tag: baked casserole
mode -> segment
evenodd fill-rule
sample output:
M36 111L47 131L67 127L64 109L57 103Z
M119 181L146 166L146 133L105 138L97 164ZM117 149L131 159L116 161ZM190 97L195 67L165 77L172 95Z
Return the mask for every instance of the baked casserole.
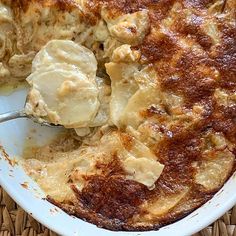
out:
M34 147L27 154L22 164L29 175L34 178L47 195L48 200L70 214L102 227L113 230L152 230L180 219L209 200L223 185L235 170L236 140L236 0L61 0L0 0L0 84L12 84L27 80L30 89L26 106L26 111L44 120L64 126L66 131L51 143L42 147Z

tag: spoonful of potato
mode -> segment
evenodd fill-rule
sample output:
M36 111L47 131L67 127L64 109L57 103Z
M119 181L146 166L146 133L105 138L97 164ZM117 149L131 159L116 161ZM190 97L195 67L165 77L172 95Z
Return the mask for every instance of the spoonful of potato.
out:
M88 49L69 40L52 40L39 51L32 63L32 72L26 79L30 86L30 90L27 96L24 109L14 112L10 112L0 115L0 123L17 118L28 118L41 125L50 126L63 126L67 128L75 128L86 127L89 123L96 115L100 105L98 97L99 91L96 82L97 61L93 53Z

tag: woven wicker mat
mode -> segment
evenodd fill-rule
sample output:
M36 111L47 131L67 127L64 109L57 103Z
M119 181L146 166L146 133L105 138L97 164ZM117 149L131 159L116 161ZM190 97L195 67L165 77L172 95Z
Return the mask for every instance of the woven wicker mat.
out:
M57 235L43 226L35 220L29 215L20 208L7 194L0 186L0 236L57 236ZM215 222L210 226L204 229L200 232L193 236L236 236L236 206L228 212L221 218Z

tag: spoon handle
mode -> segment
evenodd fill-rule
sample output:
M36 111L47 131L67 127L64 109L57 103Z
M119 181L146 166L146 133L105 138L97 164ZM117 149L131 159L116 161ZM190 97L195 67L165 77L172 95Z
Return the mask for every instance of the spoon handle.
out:
M19 118L26 118L27 116L27 115L24 110L20 110L22 111L17 111L9 112L1 114L0 115L0 123L11 120Z
M27 115L25 111L24 110L20 110L20 111L7 112L7 113L0 114L0 123L1 123L12 120L20 118L28 118L32 120L34 122L39 124L43 126L52 127L62 127L61 125L57 125L50 123L45 120L35 118L34 116Z

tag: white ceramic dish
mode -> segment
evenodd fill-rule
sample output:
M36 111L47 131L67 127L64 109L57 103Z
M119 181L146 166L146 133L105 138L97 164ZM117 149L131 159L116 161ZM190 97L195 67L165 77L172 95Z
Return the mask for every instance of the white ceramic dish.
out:
M13 199L37 220L49 228L61 235L70 236L89 236L91 235L102 236L168 236L172 235L179 236L188 236L204 228L222 215L236 203L236 193L235 189L236 183L236 175L232 176L222 189L214 196L214 198L185 218L175 223L162 228L158 231L140 232L114 232L98 228L94 225L85 222L81 220L70 216L46 201L41 199L45 196L35 182L30 179L24 172L19 165L11 166L8 161L0 151L0 184L9 194ZM0 143L11 157L20 156L26 139L29 135L36 139L39 144L46 142L58 132L58 129L41 127L27 120L18 120L5 123L0 125ZM25 91L21 90L15 92L9 96L0 96L0 113L16 109L21 108L24 103L25 95ZM24 188L21 184L27 182L28 188ZM32 129L36 129L36 131L32 132Z

